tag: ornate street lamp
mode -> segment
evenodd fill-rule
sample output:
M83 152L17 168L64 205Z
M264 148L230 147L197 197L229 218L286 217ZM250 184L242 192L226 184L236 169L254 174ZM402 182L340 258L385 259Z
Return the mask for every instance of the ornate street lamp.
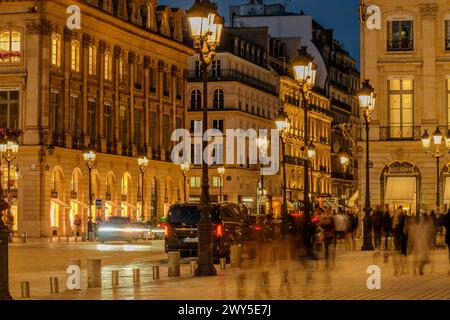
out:
M432 157L436 159L437 178L436 183L436 205L438 211L441 205L440 196L441 195L440 190L440 159L446 156L450 147L450 131L449 129L445 138L445 146L443 143L443 135L438 126L435 131L431 138L426 129L422 137L422 145L426 154L430 154ZM434 145L434 151L430 151L431 144L432 140Z
M225 167L223 166L221 166L217 168L217 172L218 172L220 178L219 185L219 203L223 202L222 196L223 178L223 177L225 173Z
M190 35L194 43L194 47L199 57L202 66L203 88L203 110L202 133L206 132L208 128L208 68L214 58L216 49L220 42L224 21L222 17L218 14L217 4L213 3L208 0L196 0L192 7L187 12L187 18L190 31ZM202 186L201 199L202 207L199 225L198 263L195 272L195 276L215 276L217 273L213 263L211 242L212 228L210 217L210 203L209 188L208 165L203 158L202 163ZM205 150L207 146L207 141L203 141L202 150Z
M17 141L11 140L4 140L0 142L0 153L3 157L3 158L7 163L7 171L8 169L7 178L7 194L8 202L9 206L7 215L10 216L10 208L12 203L11 182L11 177L10 173L11 169L11 164L14 160L19 150L19 145Z
M348 165L349 165L350 161L350 157L347 151L343 148L341 148L339 152L339 160L341 165L343 169L344 175L346 174Z
M264 166L262 157L264 159L267 155L269 144L268 140L266 136L262 136L257 139L257 144L260 154L261 159L260 162L261 171L260 175L260 179L261 183L260 184L262 204L260 206L260 213L264 215L265 215L266 204L266 200L265 195L263 192L264 188L264 181L263 166Z
M145 174L146 168L147 168L149 164L149 159L144 155L142 155L137 158L137 162L140 170L141 172L141 218L140 216L141 221L145 221L145 195L144 190Z
M362 110L365 125L366 135L366 170L365 193L365 205L363 211L365 212L364 223L364 239L362 249L364 251L373 251L374 249L372 239L371 210L372 212L370 197L370 193L369 172L370 168L369 163L369 127L371 115L371 111L373 111L375 107L375 99L374 88L370 85L369 80L365 80L361 88L358 93L360 107Z
M282 187L283 191L283 199L282 220L285 225L287 222L287 217L288 213L287 206L287 194L286 171L286 162L285 145L286 141L285 140L290 127L289 118L283 109L281 109L279 115L275 119L275 124L277 128L280 132L280 140L282 149L281 152L282 156L283 174L283 183ZM287 229L282 229L285 230Z
M298 56L294 59L292 63L294 71L294 75L299 87L304 115L304 146L308 149L307 154L308 158L310 158L310 147L309 143L310 139L308 135L309 131L308 126L308 111L311 98L311 92L315 85L316 81L317 67L314 63L314 59L307 51L307 46L302 46L298 51ZM313 233L311 221L312 209L312 204L309 196L310 192L309 179L308 175L309 169L309 161L304 161L304 184L303 209L305 216L305 244L308 250L309 255L313 256L312 243L312 239ZM315 148L314 150L314 157L315 155Z
M187 179L187 173L190 169L190 163L186 161L182 163L181 162L180 167L183 173L184 181L184 185L183 183L184 189L184 201L186 204L187 200L187 191L186 187Z
M83 158L85 162L88 169L88 178L89 206L88 217L88 221L92 220L92 207L93 203L92 192L92 178L91 173L95 163L96 159L96 154L95 150L87 147L83 153ZM89 228L87 229L88 233L88 239L90 239L89 230L90 232Z

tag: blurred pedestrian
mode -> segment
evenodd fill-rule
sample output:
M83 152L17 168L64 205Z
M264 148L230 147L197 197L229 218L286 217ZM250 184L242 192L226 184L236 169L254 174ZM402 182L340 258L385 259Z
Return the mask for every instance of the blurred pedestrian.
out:
M381 249L382 226L383 217L381 212L380 210L380 206L377 206L375 211L373 212L371 217L372 219L372 223L374 235L374 239L375 247L376 252L379 252Z
M388 238L393 235L392 234L393 230L392 229L392 224L393 220L389 211L389 209L387 209L384 214L383 219L383 230L385 238L385 249L389 249Z
M432 248L433 250L436 248L436 244L437 236L439 229L439 223L438 219L434 210L432 210L429 217L431 228L432 226Z
M325 253L326 266L328 267L329 265L330 251L330 245L331 245L336 242L335 241L336 233L335 227L335 223L333 217L334 216L331 216L329 212L326 212L321 221L320 226L324 233L323 238ZM335 256L333 251L332 255L333 263L334 265L334 258Z
M399 226L404 216L403 206L399 206L395 211L392 224L393 230L394 242L395 250L401 250L401 241L403 230L403 226Z
M73 225L74 223L74 235L77 237L79 237L80 233L80 229L82 222L82 221L79 215L77 213L74 218Z
M92 217L89 217L88 220L88 239L89 241L93 239L94 233L94 224L92 220Z
M349 219L349 223L348 238L350 243L349 248L349 249L354 250L356 249L356 232L359 224L358 217L356 213L356 212L347 211L347 214Z
M445 227L446 231L445 242L448 248L449 260L449 265L450 263L450 208L449 210L445 216L443 218L443 226ZM449 271L449 276L450 274L450 269Z
M432 228L431 223L426 214L423 214L419 220L416 219L415 223L409 223L409 231L410 233L408 238L410 243L410 251L413 257L414 263L414 273L415 275L417 270L420 276L424 274L424 266L430 262L430 257L429 252L431 247L432 239Z

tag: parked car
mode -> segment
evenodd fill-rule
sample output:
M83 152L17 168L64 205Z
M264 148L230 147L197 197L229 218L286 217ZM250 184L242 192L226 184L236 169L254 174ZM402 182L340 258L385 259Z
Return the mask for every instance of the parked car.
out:
M266 241L266 237L264 221L265 221L265 216L260 214L252 214L254 215L249 215L250 225L249 239L255 241L259 242L263 242Z
M230 249L233 244L242 244L249 239L250 227L250 220L245 208L239 205L231 203L222 203L220 204L212 204L211 221L213 228L213 255L216 261L220 258L225 257L229 262L230 258ZM190 203L173 205L169 210L165 228L165 251L180 251L183 256L196 256L198 253L198 226L201 215L200 209L201 205L197 203Z
M130 242L138 240L147 238L151 231L149 227L144 223L138 222L131 222L130 218L126 217L115 216L111 216L107 221L102 223L97 226L96 235L97 240L103 243L106 241L125 241Z

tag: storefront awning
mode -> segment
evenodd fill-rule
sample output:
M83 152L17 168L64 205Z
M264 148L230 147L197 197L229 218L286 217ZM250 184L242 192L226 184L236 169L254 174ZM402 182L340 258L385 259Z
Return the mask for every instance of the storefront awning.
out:
M450 203L450 177L446 177L445 179L444 196L444 204L446 204Z
M359 192L357 190L351 197L348 201L348 205L351 206L355 206L355 203L359 196Z
M387 177L387 185L385 195L385 204L413 204L415 200L416 184L416 177Z

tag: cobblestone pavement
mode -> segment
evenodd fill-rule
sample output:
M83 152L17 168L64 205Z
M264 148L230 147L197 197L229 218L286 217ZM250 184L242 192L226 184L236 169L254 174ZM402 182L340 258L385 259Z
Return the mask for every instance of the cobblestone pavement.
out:
M430 264L426 266L424 275L414 275L412 257L403 260L392 251L377 253L372 252L350 251L338 247L334 263L330 262L327 267L322 253L318 261L301 261L297 256L295 249L287 251L286 244L264 244L256 258L251 261L245 253L242 267L232 268L229 264L224 271L216 264L218 276L201 278L192 276L189 264L181 264L181 277L168 277L168 267L165 261L139 261L138 257L132 262L121 264L115 262L104 266L102 270L102 288L84 289L77 291L66 291L62 289L59 294L49 295L48 274L45 288L31 291L31 299L61 299L66 300L89 299L151 300L155 299L196 300L249 300L256 299L269 300L273 299L292 300L333 300L337 299L350 300L358 299L363 300L377 299L396 300L423 299L450 300L450 280L448 254L446 250L438 250L432 251ZM381 268L381 290L371 290L367 289L367 267L375 264ZM132 270L135 266L141 268L141 283L132 284ZM120 272L120 286L112 288L111 273L114 269ZM153 280L151 266L160 263L161 280ZM82 277L82 288L86 288L86 272L83 268ZM20 292L12 290L14 298L20 298ZM62 272L61 287L64 283L65 276Z

